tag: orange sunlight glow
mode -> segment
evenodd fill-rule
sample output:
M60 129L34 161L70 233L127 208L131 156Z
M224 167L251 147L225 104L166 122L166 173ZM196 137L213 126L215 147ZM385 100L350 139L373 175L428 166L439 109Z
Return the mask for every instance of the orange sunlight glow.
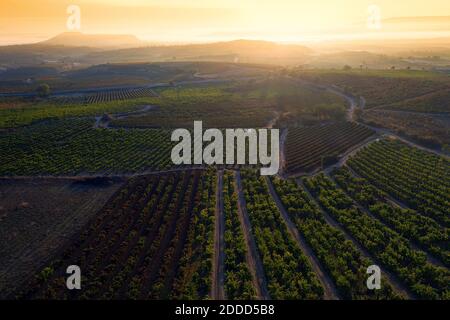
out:
M42 40L66 31L67 7L71 4L79 5L81 12L81 31L85 33L133 34L144 40L163 42L177 42L181 43L218 41L242 38L261 39L282 42L298 42L349 39L405 37L424 36L438 36L449 35L450 28L449 19L431 29L428 23L426 27L413 20L418 17L434 17L450 15L450 1L446 0L397 0L318 0L314 1L292 0L199 0L191 1L177 0L2 0L0 7L0 44L29 42ZM381 30L371 30L367 28L368 8L371 4L380 8ZM389 18L408 17L412 19L406 29L402 24L389 23Z

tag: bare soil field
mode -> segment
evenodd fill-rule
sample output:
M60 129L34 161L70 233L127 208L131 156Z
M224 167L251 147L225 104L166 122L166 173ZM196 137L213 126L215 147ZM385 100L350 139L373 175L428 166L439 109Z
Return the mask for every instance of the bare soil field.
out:
M80 230L96 213L122 184L120 180L80 180L58 179L37 179L0 179L0 297L5 297L18 285L39 270L43 263L58 251L68 239L77 234Z

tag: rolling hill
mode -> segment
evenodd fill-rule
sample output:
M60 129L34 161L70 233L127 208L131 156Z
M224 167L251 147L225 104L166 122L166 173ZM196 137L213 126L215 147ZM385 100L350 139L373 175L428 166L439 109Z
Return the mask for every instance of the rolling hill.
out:
M136 37L132 35L113 35L91 34L85 34L77 32L65 32L47 40L40 43L44 45L57 46L84 47L101 48L123 48L138 47L146 44L140 40Z

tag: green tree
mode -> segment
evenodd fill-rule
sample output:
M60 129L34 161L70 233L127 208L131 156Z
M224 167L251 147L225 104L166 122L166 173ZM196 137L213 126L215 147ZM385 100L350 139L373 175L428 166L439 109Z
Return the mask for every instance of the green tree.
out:
M50 95L51 89L50 91L50 86L47 84L40 84L36 90L36 92L38 96L43 98L44 97L48 97Z

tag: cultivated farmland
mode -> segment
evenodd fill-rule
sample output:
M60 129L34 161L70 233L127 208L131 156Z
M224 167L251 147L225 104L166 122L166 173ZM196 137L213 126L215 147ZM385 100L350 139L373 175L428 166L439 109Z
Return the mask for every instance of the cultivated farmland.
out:
M213 219L215 204L215 172L187 171L173 174L144 176L132 179L111 198L93 221L86 227L77 240L69 244L65 250L55 259L50 261L32 281L30 286L23 293L24 297L82 299L97 298L145 298L158 299L167 298L202 299L208 296L211 284L210 280L213 231ZM70 261L76 261L85 270L86 288L83 293L68 294L65 288L64 274L65 264ZM198 240L197 234L206 235Z
M344 152L368 138L375 133L371 130L358 124L347 122L331 124L297 129L290 129L287 137L286 146L286 165L285 170L289 173L302 172L306 172L332 164L338 161Z
M94 299L175 300L339 299L348 300L449 299L449 254L450 162L445 152L420 143L435 139L442 145L446 143L445 103L448 80L441 74L420 71L352 70L335 71L263 68L247 77L239 77L240 64L211 64L173 63L184 77L168 80L164 85L139 83L141 87L93 88L71 96L47 97L3 96L0 105L0 198L0 290L2 298L90 300ZM279 128L281 170L277 176L260 176L259 166L224 164L175 166L171 159L171 134L176 127L191 130L194 120L202 120L204 128ZM67 268L70 264L79 266L82 272L82 290L67 290ZM376 267L381 271L380 289L368 287L368 269ZM125 70L126 66L111 65L85 70L89 73Z

